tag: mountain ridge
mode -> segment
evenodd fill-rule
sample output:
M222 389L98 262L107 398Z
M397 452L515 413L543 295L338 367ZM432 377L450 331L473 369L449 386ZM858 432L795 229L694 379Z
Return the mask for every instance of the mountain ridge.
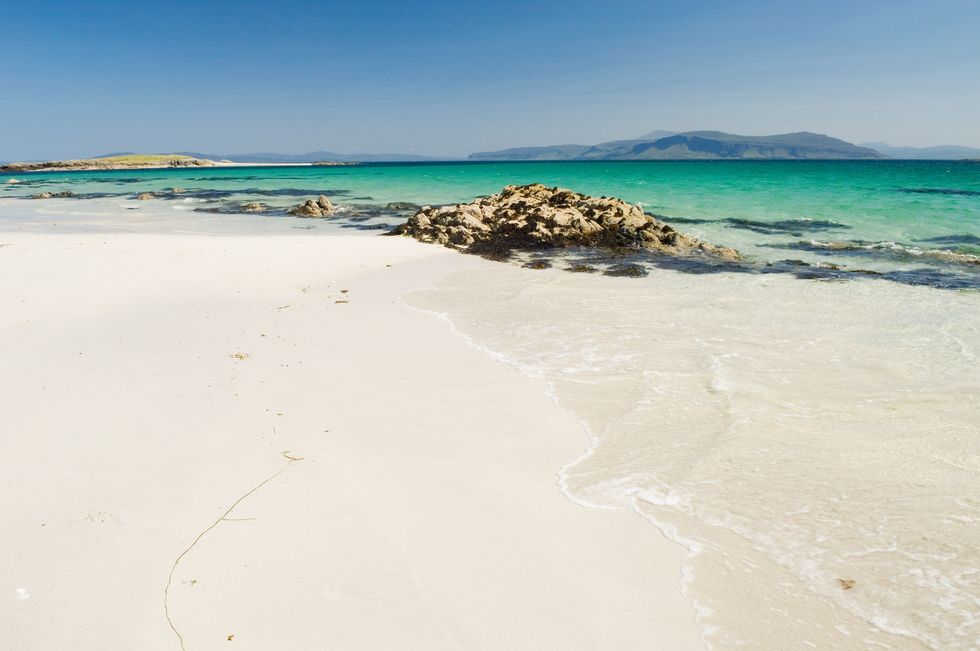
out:
M612 141L589 146L579 145L561 145L515 148L470 154L469 160L707 160L730 159L808 159L837 160L876 159L886 157L872 148L864 147L822 134L802 132L761 136L746 136L717 131L688 131L660 137ZM654 131L645 135L654 136L670 132Z

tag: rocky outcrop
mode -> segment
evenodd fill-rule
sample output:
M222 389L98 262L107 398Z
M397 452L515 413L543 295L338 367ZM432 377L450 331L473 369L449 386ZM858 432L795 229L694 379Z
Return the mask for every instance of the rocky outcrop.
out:
M73 196L73 193L70 191L63 191L59 192L44 192L32 196L32 199L39 199L62 198L69 198Z
M246 212L250 212L254 213L259 212L265 212L268 207L264 203L258 202L252 202L246 204L242 206L242 210Z
M191 158L174 158L169 160L167 166L173 168L198 167L208 167L216 165L215 161Z
M315 200L311 199L289 210L289 214L300 217L309 217L316 218L328 216L334 212L335 208L325 195L321 195Z
M411 236L421 241L439 243L451 248L505 258L511 251L571 247L598 247L610 249L641 249L673 255L692 253L728 260L738 260L740 255L733 249L715 246L679 232L644 213L640 207L615 198L592 197L569 190L534 184L523 186L506 186L502 192L469 203L437 207L423 207L392 233Z
M148 200L155 198L155 194L151 192L140 193L137 197L137 200L143 201Z

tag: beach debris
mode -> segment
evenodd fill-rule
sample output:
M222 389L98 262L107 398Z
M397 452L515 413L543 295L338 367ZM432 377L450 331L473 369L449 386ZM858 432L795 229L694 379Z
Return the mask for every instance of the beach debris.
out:
M235 637L234 634L228 634L227 637L227 641L233 641L234 637Z
M242 208L243 211L248 212L262 212L266 211L268 207L264 203L258 202L250 202L252 203L245 204Z
M243 361L249 358L249 355L241 352L236 352L229 356L237 360L242 361Z
M615 264L610 266L603 271L604 275L616 277L642 277L648 275L648 271L641 265L629 263Z
M521 186L508 185L499 193L464 204L421 208L404 224L393 230L392 235L407 235L424 242L438 243L450 248L505 260L516 250L534 250L573 247L590 247L612 249L639 249L666 254L700 254L723 260L737 260L741 258L735 249L716 246L681 233L643 212L641 207L616 198L592 197L566 189L533 184Z
M143 201L148 200L155 198L155 194L151 192L140 193L137 197L137 200Z
M168 625L178 639L179 644L182 651L186 648L183 636L177 627L171 614L169 606L169 595L174 582L174 578L182 559L195 548L204 537L224 521L229 520L232 513L242 502L288 470L293 463L301 461L303 457L293 458L286 457L284 465L240 496L215 520L206 528L200 532L186 548L177 556L172 565L163 592L163 600L164 612ZM235 634L228 634L229 642Z
M71 191L49 192L46 191L32 196L32 199L39 199L62 198L69 198L73 196L73 194Z
M856 583L855 579L846 579L838 578L837 581L843 590L850 590L854 588Z
M289 214L300 217L323 217L331 214L335 211L335 207L325 195L321 195L315 200L311 199L288 210Z
M538 270L551 268L552 266L551 262L547 260L541 259L537 259L529 261L523 265L525 268Z

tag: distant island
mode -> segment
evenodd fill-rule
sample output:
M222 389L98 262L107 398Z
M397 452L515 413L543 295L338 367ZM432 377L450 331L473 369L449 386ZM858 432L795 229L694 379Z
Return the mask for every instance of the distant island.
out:
M15 173L49 171L90 171L113 170L157 169L204 167L254 166L270 165L304 165L326 167L359 165L357 161L316 159L311 161L295 162L267 161L239 161L203 155L175 154L134 154L126 153L80 159L20 162L0 164L0 173Z
M192 167L210 167L220 165L217 161L176 154L129 154L93 158L36 162L18 162L0 165L0 173L43 171L72 171L138 169L158 169Z
M804 132L766 136L744 136L715 131L693 131L684 133L654 132L638 139L613 141L589 146L574 144L516 148L470 154L469 160L498 161L540 160L545 161L574 160L669 160L770 159L818 159L827 160L878 159L886 157L875 149L860 146L826 135Z

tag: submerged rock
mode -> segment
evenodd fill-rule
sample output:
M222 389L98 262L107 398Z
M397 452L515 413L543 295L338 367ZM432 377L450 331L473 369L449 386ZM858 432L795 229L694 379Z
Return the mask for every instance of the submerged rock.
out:
M155 198L155 194L151 192L140 193L137 197L137 200L143 201L148 200Z
M246 204L242 207L242 211L249 212L262 212L266 211L268 207L264 203L258 202L254 202Z
M6 181L7 184L17 184L21 183L21 181L15 178L11 178Z
M418 205L410 202L399 201L387 203L384 209L396 211L409 210L417 210L422 207Z
M39 199L62 198L69 198L73 196L73 193L70 191L53 192L44 192L32 196L32 199Z
M423 207L404 224L396 229L392 234L408 235L424 242L434 242L463 251L507 257L512 250L573 247L632 248L669 254L700 253L727 260L737 260L740 256L734 249L716 246L681 233L644 213L640 207L615 198L592 197L569 190L534 184L522 186L507 186L501 192L470 203L438 207Z
M336 209L325 195L321 195L315 200L311 199L289 210L289 214L300 217L323 217L332 214Z

